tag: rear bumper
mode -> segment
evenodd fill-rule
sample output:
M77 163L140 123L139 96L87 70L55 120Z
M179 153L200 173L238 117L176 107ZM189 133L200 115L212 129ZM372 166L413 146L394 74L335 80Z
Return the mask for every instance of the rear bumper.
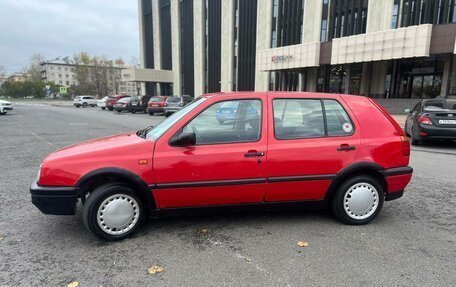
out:
M182 107L165 107L164 110L165 113L173 113L178 111L182 109Z
M401 167L386 169L382 171L388 188L385 200L389 201L397 199L403 196L404 190L409 183L412 177L413 172L413 168L407 166L403 166L405 167Z
M76 212L76 205L78 198L78 187L45 187L39 186L35 180L32 184L30 188L31 198L32 202L41 212L45 214L60 215L74 215Z
M444 127L439 127L428 125L424 125L420 124L418 129L420 138L423 139L456 139L456 128Z
M162 113L164 112L164 108L162 107L148 107L147 110L148 113L152 112L155 113Z

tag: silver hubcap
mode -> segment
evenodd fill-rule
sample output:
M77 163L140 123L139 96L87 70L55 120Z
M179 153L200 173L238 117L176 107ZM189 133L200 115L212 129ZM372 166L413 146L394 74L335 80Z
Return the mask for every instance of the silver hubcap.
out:
M126 233L134 227L138 220L140 214L139 205L135 199L125 194L117 194L109 197L103 201L98 210L97 217L97 221L100 228L105 232L112 235L120 235Z
M357 183L348 189L344 197L344 209L348 216L352 218L357 220L361 220L365 219L369 217L377 210L378 205L378 201L379 194L375 187L368 183Z

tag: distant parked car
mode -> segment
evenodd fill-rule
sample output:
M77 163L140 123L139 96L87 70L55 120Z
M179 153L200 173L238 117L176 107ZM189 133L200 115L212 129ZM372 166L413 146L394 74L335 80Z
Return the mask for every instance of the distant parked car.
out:
M147 104L151 96L150 96L144 95L146 96L133 96L132 99L128 105L128 109L131 113L142 112L146 113L147 108Z
M11 103L7 101L1 100L0 101L0 115L6 114L8 110L9 111L12 111L13 109L13 107Z
M106 102L108 98L112 98L114 97L106 96L104 97L100 100L97 101L97 106L101 108L103 110L107 109L106 108Z
M222 104L221 104L219 108L217 109L215 114L217 121L221 124L225 123L226 122L231 122L235 120L239 106L239 102L226 102ZM246 115L246 120L248 121L254 119L258 119L259 115L258 111L252 106L248 104Z
M88 107L89 106L93 107L97 106L97 100L92 96L78 96L76 97L75 97L73 102L74 106L78 108L82 106L84 108Z
M173 113L182 109L186 104L190 103L193 99L192 97L187 95L179 96L174 95L169 97L168 97L165 102L164 112L166 117L170 116Z
M413 109L405 109L409 114L405 123L405 133L411 137L411 144L416 145L420 144L420 142L428 140L456 140L456 100L444 99L431 99L429 100L423 100L416 104Z
M124 97L116 102L113 107L115 111L119 112L119 113L123 111L128 111L128 104L132 101L132 97Z
M106 100L106 107L108 110L113 111L114 110L114 106L117 101L121 99L127 97L131 97L127 95L116 95L112 97L111 97Z
M163 96L153 96L155 97L151 97L147 105L147 111L151 116L155 114L153 113L164 113L164 108L166 100L167 97Z

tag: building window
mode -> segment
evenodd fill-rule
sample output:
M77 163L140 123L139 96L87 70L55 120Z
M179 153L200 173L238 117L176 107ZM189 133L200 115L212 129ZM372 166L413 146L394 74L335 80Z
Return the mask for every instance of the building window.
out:
M418 25L427 23L434 24L444 24L449 23L456 22L456 1L454 0L404 0L403 3L403 7L400 12L401 18L401 27L406 27L414 25Z
M394 0L394 3L392 17L391 28L394 29L398 28L398 18L399 14L400 0Z
M301 44L304 6L304 0L273 0L273 13L271 37L272 40L271 47L278 47Z
M323 4L321 32L321 42L329 41L335 38L354 35L361 34L366 32L367 18L368 0L323 0Z

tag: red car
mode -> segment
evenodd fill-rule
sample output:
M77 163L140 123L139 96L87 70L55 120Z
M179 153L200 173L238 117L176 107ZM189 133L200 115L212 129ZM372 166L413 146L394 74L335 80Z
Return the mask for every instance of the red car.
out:
M117 102L119 100L126 97L131 97L127 95L115 95L117 96L109 97L106 101L106 107L109 111L113 111L114 110L114 106Z
M387 112L371 99L359 96L326 94L277 92L269 93L248 92L208 94L200 97L156 126L139 131L90 141L65 148L50 154L43 162L37 179L31 186L32 201L44 214L75 215L78 198L83 204L82 218L87 228L102 239L115 240L125 238L135 231L150 212L160 215L173 211L189 210L197 207L221 210L225 207L298 207L311 206L330 207L335 216L342 222L355 225L366 224L377 216L385 202L401 197L412 176L413 169L409 167L410 145L401 128ZM221 106L228 103L236 109L226 111L237 113L231 120L220 123L215 115Z
M153 113L164 113L164 109L166 100L167 97L163 96L153 96L155 97L151 97L147 105L147 111L151 116L155 114Z

